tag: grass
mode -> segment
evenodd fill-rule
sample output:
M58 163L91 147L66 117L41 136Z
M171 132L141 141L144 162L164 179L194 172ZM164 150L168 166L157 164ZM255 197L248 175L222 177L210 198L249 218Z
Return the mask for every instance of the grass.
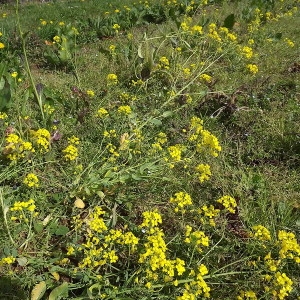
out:
M18 15L14 4L1 5L0 68L1 184L0 275L0 299L239 299L296 299L300 298L299 279L300 239L299 186L299 63L299 1L271 2L249 1L197 1L180 5L159 2L141 3L118 1L100 4L98 0L20 3ZM28 57L30 69L28 73L24 64L24 55ZM21 37L17 29L18 17L22 32L30 31ZM23 40L26 46L25 52L19 51Z

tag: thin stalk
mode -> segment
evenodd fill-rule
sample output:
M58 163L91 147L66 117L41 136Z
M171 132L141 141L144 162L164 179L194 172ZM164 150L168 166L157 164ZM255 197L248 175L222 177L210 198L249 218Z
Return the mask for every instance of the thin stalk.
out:
M23 34L20 23L19 10L19 0L17 0L16 10L17 24L18 29L21 40L22 46L22 50L24 58L25 65L25 69L29 77L30 81L33 91L35 98L37 99L40 110L42 117L43 122L45 119L43 108L42 98L40 94L38 93L34 79L31 72L27 55L25 39L23 35Z
M7 231L9 238L12 243L13 244L15 245L16 244L14 240L11 235L8 223L6 216L8 209L8 207L5 207L4 204L3 198L2 189L0 189L0 200L3 214L5 226L6 226Z

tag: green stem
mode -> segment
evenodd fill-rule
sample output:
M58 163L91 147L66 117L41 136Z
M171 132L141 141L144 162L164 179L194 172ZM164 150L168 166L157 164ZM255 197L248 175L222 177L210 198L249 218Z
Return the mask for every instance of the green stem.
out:
M5 207L4 204L3 198L2 189L0 189L0 198L1 204L4 220L5 225L7 230L8 235L12 243L13 244L15 245L16 244L13 238L12 237L10 232L9 227L6 216L8 209L8 207Z
M17 0L16 11L17 23L18 29L22 44L22 51L24 56L25 68L26 71L29 77L32 88L36 99L37 99L40 110L42 117L43 122L45 119L43 108L42 98L40 94L38 92L36 87L35 82L33 78L32 73L30 68L28 59L26 49L25 39L21 29L19 13L19 0Z

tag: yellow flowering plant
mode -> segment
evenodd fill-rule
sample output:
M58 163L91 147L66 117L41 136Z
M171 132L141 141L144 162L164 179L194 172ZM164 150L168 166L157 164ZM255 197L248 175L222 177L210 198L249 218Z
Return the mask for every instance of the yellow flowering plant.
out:
M3 278L20 283L25 298L154 299L276 299L296 299L300 292L297 284L300 255L298 232L298 180L297 157L299 109L296 104L298 67L296 62L282 73L283 65L270 64L271 53L281 47L291 56L299 40L291 31L283 36L290 38L270 42L277 20L296 20L295 0L277 1L272 8L265 3L228 2L199 0L194 1L168 0L161 3L147 1L131 5L127 2L117 6L104 6L101 12L89 1L79 1L74 13L80 14L80 35L67 16L62 20L40 19L37 37L28 35L28 59L42 59L38 54L41 45L57 55L65 55L68 61L47 69L40 61L31 76L41 82L36 84L17 67L10 65L0 79L0 88L8 90L8 80L18 83L10 105L0 110L1 146L0 196L2 229L0 240L5 247L0 254L0 287ZM269 78L268 72L288 78L288 84L279 83L275 77ZM0 35L1 51L11 51L10 44ZM52 4L42 6L44 10L55 9ZM40 115L34 98L42 108ZM82 47L76 47L72 42L80 43ZM235 12L227 16L229 9Z

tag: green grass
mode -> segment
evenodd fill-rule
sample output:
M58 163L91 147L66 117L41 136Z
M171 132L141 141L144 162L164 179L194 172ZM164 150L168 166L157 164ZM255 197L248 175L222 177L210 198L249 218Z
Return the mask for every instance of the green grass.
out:
M22 40L18 31L14 4L2 5L0 9L0 40L5 46L0 53L0 104L1 148L0 195L2 212L0 216L0 299L206 299L296 299L300 297L299 276L300 202L299 162L300 138L299 76L300 72L300 13L291 7L300 5L294 1L277 2L273 8L260 1L214 1L205 6L177 6L153 2L149 4L119 1L100 3L95 0L19 4L19 16L22 32L30 32L23 37L26 52L21 51ZM126 12L124 5L138 8L139 20L125 20ZM198 122L198 141L194 141L192 135L197 129L190 124L192 116L203 120L204 132ZM38 185L31 187L23 180L31 173L38 177ZM184 30L183 21L191 28L195 25L203 26L201 34ZM256 15L261 19L257 30L251 31L248 27ZM253 236L257 225L263 225L268 231L259 237ZM244 45L253 48L253 55L247 59L242 53ZM90 21L107 17L108 29ZM36 152L22 150L23 141L31 142ZM223 24L238 38L235 42L227 38ZM34 86L29 79L24 60L26 53ZM266 20L268 10L278 15L278 20ZM132 234L140 240L137 244L132 240L125 241L126 234ZM254 74L247 69L248 64L258 65L258 72ZM119 82L108 81L107 74L116 74ZM205 205L214 209L211 216L205 215ZM152 220L161 216L163 222L150 225ZM232 207L227 208L224 199L233 199ZM17 201L23 202L23 210L15 210ZM278 278L284 273L289 277L283 284ZM279 232L290 242L284 247ZM117 22L122 25L118 32L111 27ZM232 13L235 19L232 24L225 21ZM39 129L45 129L49 136L44 137ZM120 19L116 9L125 10ZM97 206L106 213L97 215ZM33 198L35 208L26 202ZM186 235L187 225L194 231ZM180 273L180 262L184 261L184 269ZM211 36L217 32L221 41ZM21 141L12 140L15 133ZM187 17L183 12L182 7L187 7ZM196 151L199 142L203 151ZM55 35L61 39L53 44ZM148 219L144 212L153 213ZM198 270L207 266L208 272ZM10 75L18 71L16 79ZM98 266L90 261L101 261ZM190 195L193 204L187 204ZM209 154L216 151L216 158ZM207 173L208 164L212 174ZM80 32L76 36L74 27ZM219 154L218 142L222 148Z

